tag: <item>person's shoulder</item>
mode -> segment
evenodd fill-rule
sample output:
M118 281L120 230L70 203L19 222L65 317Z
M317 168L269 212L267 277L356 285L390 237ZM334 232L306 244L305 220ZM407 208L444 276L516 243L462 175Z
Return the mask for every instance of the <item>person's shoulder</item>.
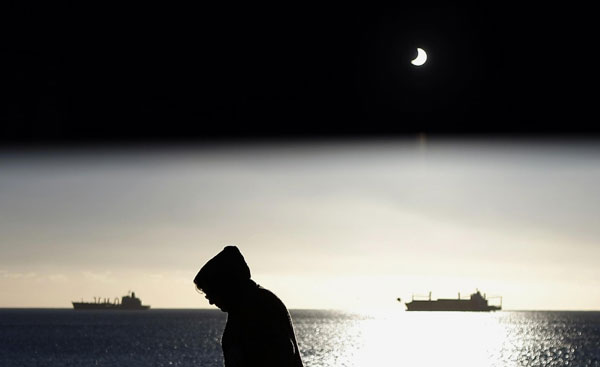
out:
M283 304L283 303L277 295L268 289L265 288L259 285L257 285L257 295L261 300L270 301L276 303Z
M276 294L269 290L259 285L258 285L255 292L255 304L260 307L267 310L274 311L285 311L287 314L287 309L282 301Z

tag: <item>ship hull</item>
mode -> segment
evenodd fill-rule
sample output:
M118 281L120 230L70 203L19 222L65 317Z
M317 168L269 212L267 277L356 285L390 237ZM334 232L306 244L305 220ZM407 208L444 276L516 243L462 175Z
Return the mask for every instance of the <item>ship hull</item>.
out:
M433 301L423 300L417 300L406 303L407 311L446 311L469 312L487 312L500 310L500 306L494 306L474 303L469 300L437 300Z
M103 303L96 303L76 302L72 302L73 306L75 310L147 310L151 307L147 305L125 307L125 306L119 304Z

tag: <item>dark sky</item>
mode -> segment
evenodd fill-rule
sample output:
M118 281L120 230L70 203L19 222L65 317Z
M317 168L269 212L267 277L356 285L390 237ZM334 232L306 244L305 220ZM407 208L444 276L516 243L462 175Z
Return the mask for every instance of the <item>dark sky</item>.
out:
M4 142L40 142L165 139L205 139L237 137L290 137L396 135L419 133L510 133L598 133L592 124L596 115L592 105L597 81L592 70L593 25L592 12L571 8L526 8L504 4L457 4L383 7L350 5L174 5L166 3L141 2L136 5L90 5L54 4L16 5L9 9L10 22L5 22L2 75L3 94L0 113ZM417 46L427 50L430 60L420 69L408 63L415 55Z

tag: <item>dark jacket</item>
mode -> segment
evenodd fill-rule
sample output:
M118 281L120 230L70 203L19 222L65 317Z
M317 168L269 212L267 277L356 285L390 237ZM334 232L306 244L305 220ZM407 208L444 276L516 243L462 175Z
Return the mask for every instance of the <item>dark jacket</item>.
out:
M228 313L228 319L222 339L222 345L226 367L303 367L290 316L285 306L279 298L270 291L259 286L254 283L245 291L243 305L239 310L233 310Z

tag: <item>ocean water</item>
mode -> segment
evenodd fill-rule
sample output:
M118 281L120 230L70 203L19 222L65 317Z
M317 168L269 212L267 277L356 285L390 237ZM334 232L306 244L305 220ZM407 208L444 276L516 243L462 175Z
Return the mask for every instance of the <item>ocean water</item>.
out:
M403 366L600 366L600 312L567 312L421 313L397 312L373 316L332 311L292 310L291 312L304 362L306 367L351 366ZM100 311L76 311L68 309L0 309L0 366L223 366L220 338L227 315L217 310L153 310L138 312Z

